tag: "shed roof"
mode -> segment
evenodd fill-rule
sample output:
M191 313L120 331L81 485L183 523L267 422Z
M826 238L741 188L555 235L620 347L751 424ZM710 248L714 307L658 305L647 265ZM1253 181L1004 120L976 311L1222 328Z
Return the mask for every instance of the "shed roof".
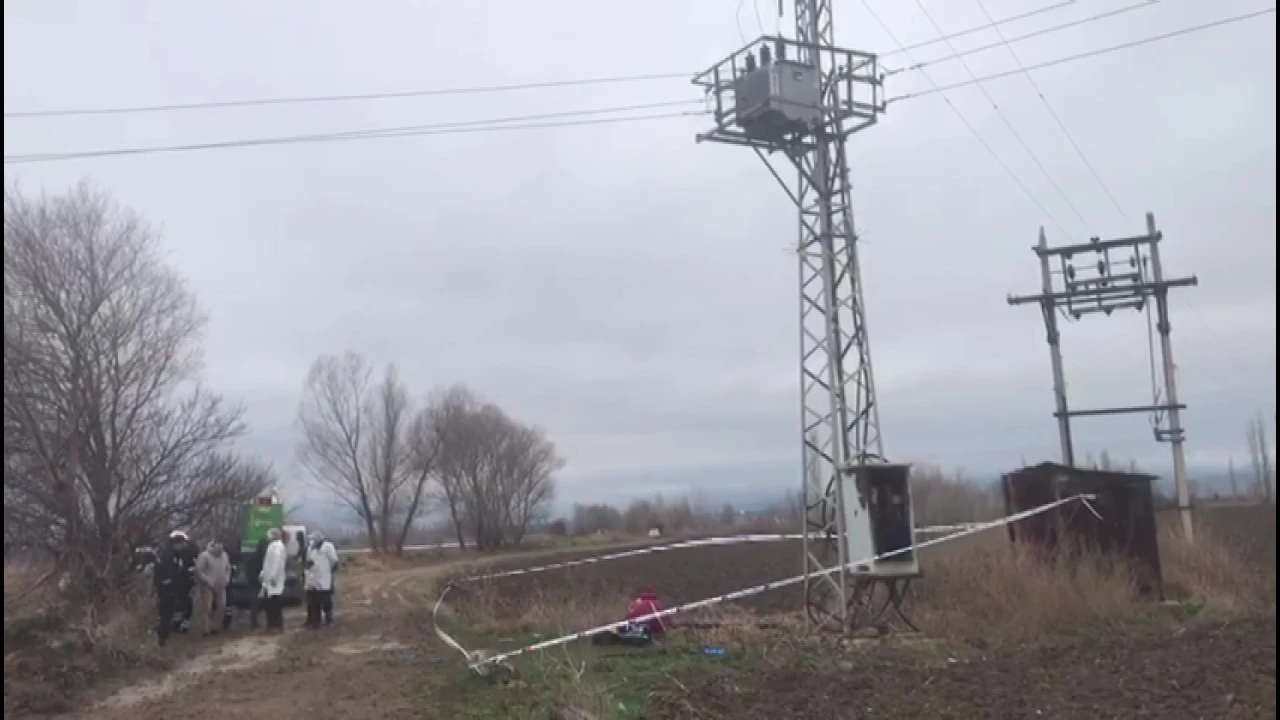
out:
M1158 476L1145 473L1133 473L1120 471L1073 467L1046 461L1033 466L1026 467L1012 471L1006 475L1015 477L1022 476L1036 476L1048 473L1065 473L1077 478L1093 480L1103 482L1127 482L1144 481L1151 482L1157 480Z

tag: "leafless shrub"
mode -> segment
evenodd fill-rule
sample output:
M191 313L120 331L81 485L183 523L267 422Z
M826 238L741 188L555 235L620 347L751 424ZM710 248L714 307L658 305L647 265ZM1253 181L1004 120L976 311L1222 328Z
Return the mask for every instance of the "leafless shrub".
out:
M172 527L208 525L229 508L238 507L260 490L265 475L229 453L229 443L244 431L240 409L200 386L202 314L182 279L162 261L158 236L141 217L83 185L64 195L30 200L11 188L5 192L4 257L4 517L6 552L15 547L56 559L60 573L84 596L97 598L126 579L133 549Z
M171 655L155 652L154 639L147 637L155 606L145 601L149 588L144 577L133 578L104 602L71 609L61 605L57 584L39 584L37 580L53 567L49 564L21 565L6 563L4 577L5 602L4 623L4 715L27 716L66 712L72 708L79 692L89 689L104 678L141 666L159 670L169 666Z

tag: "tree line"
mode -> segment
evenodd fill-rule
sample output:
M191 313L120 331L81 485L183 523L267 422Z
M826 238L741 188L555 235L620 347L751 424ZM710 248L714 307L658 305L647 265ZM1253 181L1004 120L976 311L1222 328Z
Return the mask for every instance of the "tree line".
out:
M203 385L201 336L208 319L181 276L164 260L161 235L140 216L84 183L61 195L30 197L9 186L4 195L4 547L6 558L16 552L46 556L74 588L93 598L127 578L135 547L153 542L176 527L210 536L234 537L245 502L277 481L271 465L235 452L234 441L247 431L242 407Z
M637 499L620 508L606 503L575 504L569 516L551 529L551 534L588 535L598 533L641 535L655 528L665 535L707 531L758 532L799 532L803 503L800 492L792 489L750 512L743 511L728 503L718 505L708 501L702 493L670 500L658 495L651 499ZM949 474L937 467L921 465L914 467L911 479L915 517L917 526L951 524L989 520L1003 515L1003 500L997 485L984 486L968 481L961 472Z
M447 515L459 547L489 551L523 542L530 527L544 519L556 490L555 473L565 465L552 441L537 427L522 423L461 384L437 389L416 401L392 363L378 375L363 356L349 351L341 356L322 356L316 360L307 376L297 418L301 437L297 457L316 485L334 496L358 518L369 547L377 552L401 553L416 523L437 512Z
M604 533L643 535L655 529L662 534L678 534L713 528L729 528L742 523L742 513L731 504L727 503L717 506L710 505L697 496L691 499L685 496L670 502L660 494L651 499L636 499L621 509L605 503L575 504L569 517L550 529L551 534L565 534L586 535Z

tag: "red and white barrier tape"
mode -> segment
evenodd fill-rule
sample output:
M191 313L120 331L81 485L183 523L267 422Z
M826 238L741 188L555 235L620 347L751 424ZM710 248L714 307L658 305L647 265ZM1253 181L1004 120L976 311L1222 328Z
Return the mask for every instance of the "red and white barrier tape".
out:
M406 552L419 552L460 549L460 545L456 541L436 544L416 544L406 545L401 549ZM922 534L934 534L944 532L952 532L969 527L972 524L959 524L957 525L942 525L928 526L916 528L915 532ZM723 536L727 538L750 537L782 539L801 539L801 534L762 534L758 535ZM345 555L372 554L372 549L366 548L344 548L340 551ZM816 538L821 534L815 533L810 536Z
M444 588L433 609L432 618L436 634L447 644L463 654L471 668L478 671L481 667L502 662L518 656L616 630L629 624L668 617L693 610L760 594L772 590L801 583L807 576L801 575L762 584L670 608L652 614L595 627L478 660L438 625L438 613L454 584L450 583ZM698 540L644 548L578 560L474 576L458 581L469 582L542 572L646 554L703 546L800 539L802 534L789 535L749 535ZM849 562L848 567L880 560L998 527L1011 524L1071 502L1080 501L1096 516L1096 511L1088 501L1092 495L1076 495L989 522L933 528L918 528L916 532L945 532L951 528L958 528L954 533L922 542L871 558ZM836 573L840 568L833 567L808 575L815 577Z
M770 542L802 539L803 534L752 534L706 538L659 545L648 546L624 551L574 560L471 576L457 582L475 582L492 579L537 573L592 564L624 558L697 547L726 545L761 542ZM918 534L945 533L968 529L972 524L921 527L914 530ZM814 533L809 536L815 540L824 537L820 534Z

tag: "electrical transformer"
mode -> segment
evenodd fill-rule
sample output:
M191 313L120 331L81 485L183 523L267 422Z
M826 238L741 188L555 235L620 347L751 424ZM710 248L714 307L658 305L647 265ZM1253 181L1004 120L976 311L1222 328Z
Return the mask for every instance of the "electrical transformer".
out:
M737 124L752 138L780 138L791 133L803 133L822 122L821 92L818 74L814 67L795 61L780 59L763 64L738 76L734 83L734 104Z
M880 577L914 576L919 574L919 563L914 548L914 517L910 484L910 465L898 464L858 465L843 473L847 551L853 574Z

